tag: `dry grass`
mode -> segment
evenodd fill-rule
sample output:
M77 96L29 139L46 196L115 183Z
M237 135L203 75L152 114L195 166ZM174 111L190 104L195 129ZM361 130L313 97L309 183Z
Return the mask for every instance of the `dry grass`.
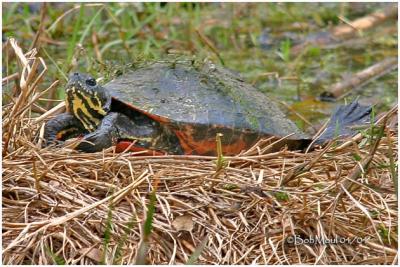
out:
M32 118L33 105L43 92L39 81L46 70L45 63L32 52L24 54L14 42L12 46L21 67L19 83L21 89L14 99L15 103L3 105L2 240L3 238L3 264L96 264L100 263L135 264L150 194L157 180L156 207L146 260L153 264L173 264L186 263L197 248L203 248L197 262L209 264L345 264L391 264L397 262L397 230L398 218L397 201L393 182L396 174L393 162L397 162L397 130L389 125L397 117L397 107L381 118L380 123L388 125L382 137L367 143L367 137L351 140L340 147L329 147L304 154L284 150L276 153L267 153L263 143L242 155L224 158L227 165L216 175L216 158L193 156L143 156L126 153L114 154L111 148L102 153L85 154L65 148L41 148L34 136L40 133L43 121L50 113L46 113L38 120ZM294 245L287 241L294 235L324 239L347 238L343 244ZM36 70L42 63L44 72L39 74Z

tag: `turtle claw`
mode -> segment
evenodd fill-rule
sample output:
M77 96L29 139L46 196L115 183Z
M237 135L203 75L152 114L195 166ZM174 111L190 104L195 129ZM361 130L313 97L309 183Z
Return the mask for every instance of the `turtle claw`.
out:
M343 105L338 108L334 113L331 118L335 121L339 121L339 123L343 123L344 126L349 124L352 123L362 123L368 121L370 113L371 113L371 107L367 107L360 105L357 101L353 101L353 102L347 105Z
M111 147L115 143L112 137L112 133L111 129L107 131L105 129L101 129L89 134L85 135L81 141L75 148L76 149L85 152L91 153L100 151L103 149Z
M43 141L41 145L41 148L50 147L59 148L63 147L63 146L65 143L65 141L57 140L58 139L49 140L43 139Z
M74 148L81 151L90 153L97 152L110 147L116 144L118 140L120 135L117 126L122 123L117 123L118 118L124 115L112 112L111 112L104 117L101 123L95 131L84 136L79 144Z

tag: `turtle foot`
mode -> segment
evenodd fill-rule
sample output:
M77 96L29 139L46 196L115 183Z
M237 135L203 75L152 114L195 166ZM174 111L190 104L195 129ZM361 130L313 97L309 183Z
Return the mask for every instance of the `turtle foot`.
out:
M315 140L314 144L322 144L328 141L338 137L346 137L351 136L357 133L355 126L361 126L370 123L370 115L372 110L371 106L363 106L358 103L358 101L354 101L347 105L342 105L338 107L331 117L329 122L324 132Z

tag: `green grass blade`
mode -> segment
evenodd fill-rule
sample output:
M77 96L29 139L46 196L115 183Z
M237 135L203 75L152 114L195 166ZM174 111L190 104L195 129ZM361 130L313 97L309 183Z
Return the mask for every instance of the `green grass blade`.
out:
M122 253L122 248L129 235L132 231L134 223L134 218L133 216L131 220L128 224L124 234L118 242L115 252L112 264L114 265L121 264L119 265L123 264L122 262L121 255L122 257L121 251Z
M67 82L68 78L64 71L62 70L56 62L50 55L46 50L47 49L42 48L42 50L52 63L56 68L61 75L62 75Z
M50 256L56 265L65 265L65 260L59 256L57 255L53 252L47 247L45 247L45 249L46 253Z
M153 217L155 212L156 196L155 191L153 190L150 195L150 202L148 206L148 209L145 223L144 224L144 238L147 240L149 237L151 233L152 229Z
M14 3L10 5L12 6L8 9L8 12L5 12L5 14L2 12L4 14L3 21L3 25L8 23L7 22L9 21L10 17L14 15L17 8L20 3L16 2L18 3ZM3 9L4 11L4 7L3 5Z
M188 265L192 265L195 264L200 256L206 245L208 240L209 240L209 236L207 235L196 248L195 250L190 257L186 264Z
M81 26L82 22L82 18L84 17L84 11L85 5L81 3L80 10L75 26L74 24L73 35L69 44L67 51L67 60L68 64L66 64L66 66L70 65L73 55L75 47L77 43L77 39L79 34L79 30Z
M142 240L139 246L135 264L139 265L143 265L146 264L146 260L147 252L149 246L148 242L152 229L153 217L154 217L156 201L157 179L154 188L150 194L150 201L147 207L147 210L146 219L143 226L143 235Z
M107 254L108 246L110 243L111 238L112 222L112 213L113 207L114 206L110 205L108 210L106 222L106 227L104 232L103 245L103 257L101 263L103 264L107 264L106 259Z
M83 44L84 41L89 32L92 27L92 26L99 15L104 9L104 6L101 6L100 8L93 17L85 29L79 41L79 43Z

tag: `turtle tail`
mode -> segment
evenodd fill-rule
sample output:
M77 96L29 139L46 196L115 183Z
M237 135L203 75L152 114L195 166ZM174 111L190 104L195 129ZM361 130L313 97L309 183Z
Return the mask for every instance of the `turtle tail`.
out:
M324 131L313 143L318 145L322 145L328 141L338 137L345 137L352 136L357 133L355 126L364 125L370 123L370 115L372 110L372 106L363 106L359 104L357 100L356 100L351 103L346 105L342 105L337 108L331 117L329 123Z

